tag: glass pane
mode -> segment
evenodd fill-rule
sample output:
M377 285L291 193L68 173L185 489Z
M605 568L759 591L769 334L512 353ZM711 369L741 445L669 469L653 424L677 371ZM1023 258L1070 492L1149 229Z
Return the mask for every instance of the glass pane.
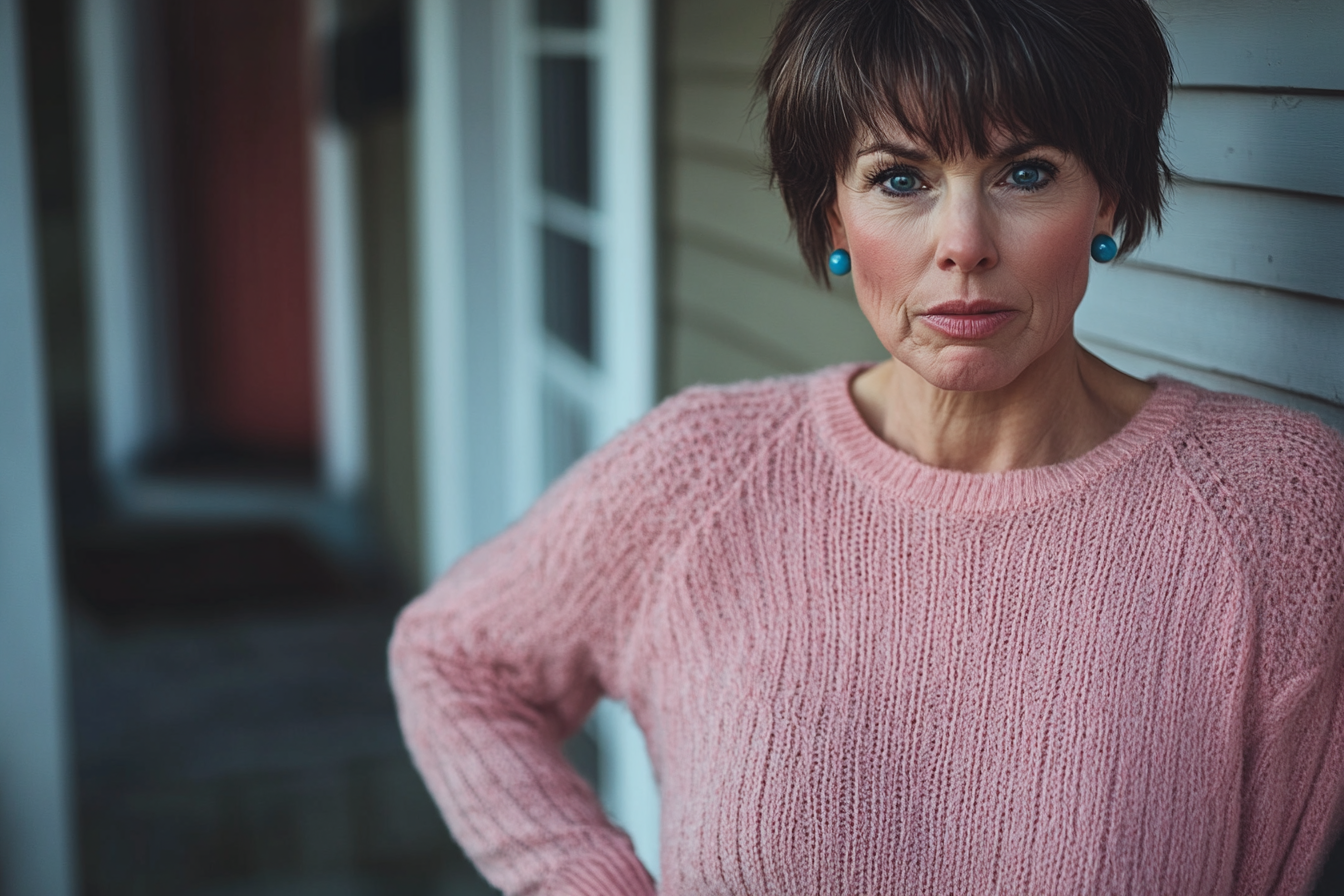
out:
M541 164L543 187L585 205L591 205L591 123L590 92L591 64L587 59L567 57L562 58L544 57L540 61Z
M578 354L589 361L594 359L594 330L592 284L593 250L590 245L544 227L542 233L543 263L543 304L545 329L564 342Z
M537 11L537 21L544 26L584 28L591 27L594 23L594 0L538 0Z
M544 473L547 482L553 481L589 449L589 429L586 410L562 391L550 383L544 383L543 388L543 431Z

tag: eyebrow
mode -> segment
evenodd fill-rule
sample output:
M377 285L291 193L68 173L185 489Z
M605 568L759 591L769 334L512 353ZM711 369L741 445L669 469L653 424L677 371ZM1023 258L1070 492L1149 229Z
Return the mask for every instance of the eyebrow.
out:
M881 153L922 163L930 160L934 157L928 152L906 144L881 141L860 148L855 158L860 158L866 155ZM996 159L1007 159L1047 145L1040 140L1021 140L1005 146L997 152Z
M866 155L881 153L907 159L918 162L925 162L933 158L931 154L909 145L880 141L861 148L858 152L856 158L860 158Z

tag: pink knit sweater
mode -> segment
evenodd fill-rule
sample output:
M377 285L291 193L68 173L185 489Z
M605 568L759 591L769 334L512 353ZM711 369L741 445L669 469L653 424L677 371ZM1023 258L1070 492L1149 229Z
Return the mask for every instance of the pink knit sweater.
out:
M1082 458L1056 466L982 475L928 468L870 433L848 396L848 366L800 378L689 391L669 401L567 474L517 525L464 559L402 615L392 644L392 672L405 734L417 763L457 838L487 876L509 894L652 894L654 884L557 748L604 693L627 701L647 736L662 796L662 893L677 896L804 894L1299 894L1307 891L1337 826L1344 776L1344 445L1313 417L1165 379L1127 428Z

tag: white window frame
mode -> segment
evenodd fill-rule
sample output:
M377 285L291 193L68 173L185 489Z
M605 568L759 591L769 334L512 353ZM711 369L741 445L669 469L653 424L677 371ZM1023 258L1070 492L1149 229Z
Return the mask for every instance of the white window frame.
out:
M652 4L646 0L596 0L597 27L587 36L540 28L532 24L533 0L507 0L509 25L503 29L505 70L502 82L508 113L503 145L509 151L499 188L507 203L504 245L514 247L504 268L509 369L509 508L514 516L527 508L545 485L540 384L549 381L587 409L592 445L600 444L648 411L656 395L656 301L654 187ZM596 168L593 189L597 204L591 209L540 193L535 62L539 51L558 45L595 63ZM541 223L581 236L594 247L597 262L594 269L595 364L588 364L542 328L539 228Z

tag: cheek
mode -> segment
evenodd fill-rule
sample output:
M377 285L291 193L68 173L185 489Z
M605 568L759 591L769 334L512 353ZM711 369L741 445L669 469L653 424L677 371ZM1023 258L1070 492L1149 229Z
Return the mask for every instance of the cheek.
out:
M916 246L911 234L903 233L901 227L885 222L878 226L871 225L852 228L848 234L853 267L854 286L861 305L866 309L879 307L888 314L899 307L923 274L922 253Z
M1089 270L1089 249L1094 219L1092 215L1080 212L1039 219L1034 225L1010 230L1011 252L1020 277L1031 286L1031 292L1040 301L1048 301L1060 312L1071 314L1086 290Z

